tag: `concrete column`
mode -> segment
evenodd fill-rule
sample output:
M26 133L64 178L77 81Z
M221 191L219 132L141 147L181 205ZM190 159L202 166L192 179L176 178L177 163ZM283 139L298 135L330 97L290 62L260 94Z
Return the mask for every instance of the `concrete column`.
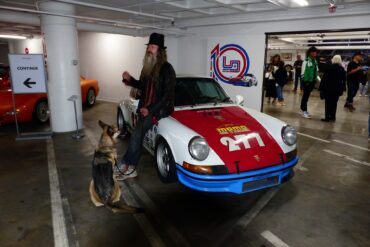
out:
M67 100L71 95L78 95L77 106L77 114L79 128L83 127L81 98L79 62L78 53L78 40L77 35L76 22L74 18L63 17L50 15L41 15L41 28L45 39L47 56L48 88L48 97L49 107L51 114L51 127L53 132L66 132L75 130L76 126L73 102ZM74 15L74 5L50 1L43 1L38 5L42 11L64 14Z

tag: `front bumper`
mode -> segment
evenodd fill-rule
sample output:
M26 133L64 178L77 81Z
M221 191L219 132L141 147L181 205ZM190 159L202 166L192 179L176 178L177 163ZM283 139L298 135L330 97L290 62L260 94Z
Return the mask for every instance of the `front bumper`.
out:
M294 174L293 168L298 162L298 157L296 157L288 162L282 164L256 170L244 172L237 174L213 175L207 175L190 172L177 164L177 175L180 182L186 186L192 189L205 192L226 192L239 194L246 193L278 185L289 180Z

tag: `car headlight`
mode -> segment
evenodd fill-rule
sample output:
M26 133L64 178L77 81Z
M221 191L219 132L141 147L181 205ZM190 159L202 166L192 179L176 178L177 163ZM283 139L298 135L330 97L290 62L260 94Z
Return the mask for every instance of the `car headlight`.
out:
M204 160L208 157L210 149L208 144L206 140L203 138L198 136L191 139L188 147L190 155L195 159L200 161Z
M287 125L283 127L282 132L282 138L284 142L285 143L290 146L296 144L297 138L297 134L295 128L289 125Z

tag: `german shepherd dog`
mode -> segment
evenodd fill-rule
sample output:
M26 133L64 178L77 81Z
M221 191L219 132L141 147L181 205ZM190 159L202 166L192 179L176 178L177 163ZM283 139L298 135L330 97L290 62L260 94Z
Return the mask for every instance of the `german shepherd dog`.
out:
M95 151L92 163L92 179L89 187L90 197L95 206L105 206L113 212L124 213L136 213L143 212L143 209L119 204L121 194L121 190L113 174L113 167L117 165L117 155L116 150L112 147L117 143L116 139L120 133L117 127L106 124L99 120L99 124L103 131L97 148Z

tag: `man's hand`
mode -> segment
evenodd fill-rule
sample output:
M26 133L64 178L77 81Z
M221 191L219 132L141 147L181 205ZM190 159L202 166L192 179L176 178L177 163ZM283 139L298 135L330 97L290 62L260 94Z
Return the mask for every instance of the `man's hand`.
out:
M122 75L123 80L122 80L126 85L131 79L131 75L128 73L130 72L124 71Z
M146 108L140 108L140 110L139 110L141 114L145 117L149 115L149 110Z

